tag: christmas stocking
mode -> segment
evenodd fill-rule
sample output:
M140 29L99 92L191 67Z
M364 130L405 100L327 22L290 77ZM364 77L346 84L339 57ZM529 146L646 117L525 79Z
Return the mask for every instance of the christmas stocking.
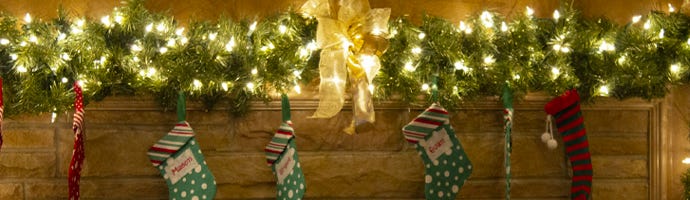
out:
M75 112L73 118L73 128L75 140L74 139L73 154L70 163L68 174L68 178L69 200L76 200L80 199L80 191L79 186L81 175L80 175L83 163L85 157L84 146L84 137L85 133L83 128L84 118L83 99L81 87L76 83L74 83L75 101L74 108L75 106Z
M178 99L178 122L172 130L149 149L148 154L150 160L155 167L159 169L169 187L169 198L175 200L182 200L184 199L195 200L214 199L216 191L216 183L212 174L207 166L199 146L195 139L193 130L185 120L184 94L180 94L180 99Z
M472 165L449 123L449 119L448 112L438 104L434 104L426 110L407 125L403 127L404 136L407 141L416 145L417 150L420 154L425 164L425 193L426 199L454 199L466 180L472 172Z
M553 115L559 132L563 138L566 150L566 154L570 160L573 172L571 191L571 199L584 200L589 199L591 193L592 177L593 174L588 142L579 103L580 98L576 90L569 90L563 95L556 98L549 102L545 106L545 110L549 115Z
M506 178L506 189L505 194L506 200L510 200L511 186L511 164L512 142L512 137L513 111L512 93L507 84L504 88L503 96L502 97L504 108L504 122L505 140L505 144L504 161L506 173L505 180Z
M294 132L290 118L290 109L286 94L282 96L282 104L283 122L280 128L276 132L270 143L266 146L265 151L267 159L267 163L271 168L277 179L277 198L275 199L282 200L286 199L295 200L302 199L306 191L305 180L299 161L296 147L294 139Z

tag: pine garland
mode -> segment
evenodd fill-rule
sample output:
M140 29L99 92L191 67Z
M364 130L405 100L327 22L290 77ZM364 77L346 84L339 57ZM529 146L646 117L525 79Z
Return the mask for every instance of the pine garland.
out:
M202 101L209 110L220 101L228 101L234 113L245 113L251 100L270 100L270 93L291 91L296 86L317 82L319 53L314 44L317 20L291 11L258 21L235 21L224 18L215 23L207 21L191 22L183 30L170 15L149 12L143 5L143 0L130 0L100 20L76 18L60 10L58 18L48 21L26 18L22 21L6 13L0 16L0 76L6 81L5 96L8 114L62 112L70 109L72 97L71 86L76 80L84 85L84 95L87 100L100 100L110 95L132 95L153 94L163 107L173 108L178 90L186 91L192 99ZM515 16L509 21L496 13L485 12L459 24L435 17L426 16L419 27L404 18L392 20L389 25L390 46L382 58L383 67L374 81L376 100L395 99L411 104L424 91L422 86L431 83L432 75L437 74L442 104L452 108L460 102L500 94L506 81L519 98L528 92L541 91L555 95L571 88L577 88L585 100L600 95L622 99L634 97L649 99L664 97L669 85L689 83L690 45L689 39L690 19L686 14L654 12L639 18L639 22L621 26L604 19L585 19L575 10L563 5L557 19L535 18L529 13Z

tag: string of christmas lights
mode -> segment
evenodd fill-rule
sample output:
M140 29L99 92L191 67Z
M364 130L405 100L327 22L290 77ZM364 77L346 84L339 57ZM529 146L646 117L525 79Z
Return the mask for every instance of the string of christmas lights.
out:
M76 80L83 86L85 100L99 100L111 95L153 95L163 107L173 108L179 90L186 91L191 99L201 101L209 109L222 100L230 103L232 113L245 113L251 100L270 100L271 94L291 92L300 93L304 85L317 82L320 47L315 42L317 19L291 11L257 21L235 21L223 18L214 23L207 21L191 22L184 27L169 15L151 12L144 8L142 0L129 0L110 14L96 20L70 16L61 10L56 19L46 20L34 19L28 12L21 20L9 14L0 15L0 75L5 81L6 113L11 114L50 112L59 113L70 109L72 98L71 87ZM597 96L612 96L620 99L634 97L649 99L663 97L670 85L687 83L690 79L690 42L689 38L690 17L677 11L669 4L669 13L654 11L645 16L634 16L630 23L621 26L604 19L585 19L567 5L553 12L553 18L536 18L531 7L509 20L504 16L486 11L465 21L451 22L441 18L426 16L418 26L403 17L390 21L386 37L390 39L388 49L381 57L382 67L369 89L376 99L393 99L413 104L421 94L429 93L433 76L437 75L441 103L451 108L462 102L499 94L507 81L518 98L528 92L541 91L554 95L576 87L585 100Z

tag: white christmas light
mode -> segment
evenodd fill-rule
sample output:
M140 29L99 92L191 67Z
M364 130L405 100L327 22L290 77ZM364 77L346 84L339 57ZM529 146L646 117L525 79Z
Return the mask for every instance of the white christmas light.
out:
M467 34L471 34L473 31L473 29L472 28L468 26L465 30L466 35Z
M632 17L632 22L633 24L638 23L641 19L642 16L638 15Z
M659 33L659 38L662 39L665 37L665 30L663 29L661 29Z
M423 50L419 47L416 47L412 48L411 52L416 55L420 54L422 51Z
M301 87L299 85L295 85L294 88L294 89L297 94L301 94Z
M147 74L146 72L147 77L151 77L155 75L157 71L155 68L149 67L147 70Z
M84 26L85 22L85 21L84 19L80 19L76 21L76 22L77 27L81 27L80 28Z
M556 9L553 13L553 18L557 21L560 19L561 15L559 11L557 10Z
M184 45L188 42L188 38L187 37L183 37L181 38L180 39L180 44Z
M306 49L310 51L314 51L318 49L318 47L315 41L312 41L306 45Z
M162 54L167 52L168 50L169 49L165 47L161 47L159 50L160 54L161 52Z
M231 38L229 42L228 40L228 44L227 42L225 46L226 51L230 51L228 52L232 51L236 44L234 36L232 37Z
M162 32L166 30L166 27L164 22L159 23L156 27L156 29L158 32Z
M66 39L67 35L61 32L58 34L57 40L59 41L63 41L62 40Z
M7 45L11 42L7 39L5 38L0 38L0 45Z
M257 22L255 21L249 26L249 30L252 31L256 30L257 24Z
M411 72L415 71L415 68L411 62L407 62L406 64L405 62L404 69L407 71Z
M195 79L194 78L192 85L193 83L194 89L200 89L203 85L199 80Z
M679 72L680 70L680 64L676 63L677 64L672 64L670 67L670 71L675 74Z
M622 56L617 59L618 64L621 65L625 63L627 59L625 55Z
M484 10L480 16L480 20L483 26L487 28L490 28L494 26L493 15L489 12Z
M26 13L24 17L24 22L27 23L27 24L32 22L32 18L30 14L28 13Z
M17 66L16 71L22 73L24 73L28 71L27 68L22 65L18 65L20 66Z
M167 40L166 46L170 47L174 47L176 45L176 41L173 39L171 38Z
M383 30L382 29L378 27L374 27L371 32L371 34L375 36L379 36L379 35L383 34Z
M500 30L503 32L509 31L507 30L509 29L506 23L505 22L501 22L501 26Z
M608 41L602 41L599 47L599 53L603 52L604 51L615 51L615 45L607 42Z
M468 26L464 21L460 21L459 24L459 30L461 31L465 31L468 27Z
M69 80L65 77L62 77L61 80L62 83L67 83L68 81Z
M27 43L26 41L22 41L19 45L22 47L24 47L28 44Z
M572 50L570 48L566 46L567 47L561 47L561 52L566 53L570 52Z
M526 13L526 15L531 17L532 16L533 16L535 12L531 7L527 6L526 9L525 15Z
M14 54L10 54L10 56L13 61L18 59L18 55L13 53Z
M552 46L553 50L558 51L560 51L562 47L561 44L555 44Z
M281 24L278 29L281 34L282 34L286 33L287 29L287 28L286 26Z
M643 27L646 31L647 30L651 28L651 22L652 21L648 20L644 23Z
M495 63L495 58L494 60L493 56L486 56L485 58L484 56L483 62L488 65Z
M561 73L559 69L555 67L552 67L551 69L551 73L552 73L554 77L558 77L560 74Z
M71 59L70 57L69 54L66 53L62 53L60 57L62 57L60 58L66 61L72 60Z
M83 30L81 28L77 27L73 27L70 29L70 33L75 34L79 34L83 32Z
M522 77L518 74L517 74L513 76L514 81L515 80L518 80Z
M134 62L139 62L140 60L138 56L135 56L132 58Z
M247 88L251 90L253 90L255 86L253 82L248 82L246 85Z
M229 87L227 83L226 82L222 82L221 85L221 86L224 91L228 91L229 89Z
M466 72L470 69L467 67L466 68L464 61L456 61L454 64L455 69L457 70L461 70L465 72Z
M179 27L181 28L176 29L175 34L178 36L182 36L184 32L185 28L183 27Z
M300 78L301 74L301 72L297 70L295 70L294 72L293 70L293 75L298 78Z
M145 28L145 30L147 33L152 31L153 29L153 23L149 23Z
M423 83L425 84L422 84L422 91L426 91L429 90L429 85L427 83Z
M424 39L426 36L427 35L423 32L421 32L418 34L418 38L420 39Z
M115 15L114 20L117 24L122 24L124 20L124 17L120 14L119 13Z
M671 3L668 3L669 12L671 13L676 11L675 10L675 9Z
M131 46L131 50L135 52L138 52L143 50L142 47L136 44L134 44Z
M257 75L258 73L258 72L257 68L253 68L251 71L252 76L253 75Z
M57 117L57 113L56 112L52 112L51 115L51 123L54 123L55 122Z
M305 57L309 56L309 51L305 48L300 48L299 53L300 57L303 58L307 58Z
M111 19L110 21L110 16L108 15L104 16L100 19L100 20L102 24L106 27L110 27L112 24Z
M604 85L599 88L599 93L600 93L604 96L608 96L609 94L609 90L608 86Z
M34 35L30 35L29 40L29 42L36 43L37 45L38 41L38 38Z
M683 159L682 162L684 164L690 164L690 157L687 157Z

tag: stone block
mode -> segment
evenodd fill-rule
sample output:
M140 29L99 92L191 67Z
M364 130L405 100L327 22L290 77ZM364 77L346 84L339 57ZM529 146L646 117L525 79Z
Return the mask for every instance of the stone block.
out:
M545 177L556 178L565 177L567 174L566 157L564 153L564 149L561 143L559 148L555 150L549 150L546 145L542 142L540 137L514 135L513 140L513 145L511 157L511 169L513 177ZM497 159L503 159L501 151L501 155L493 156Z
M4 128L2 133L3 139L3 143L2 148L15 148L38 149L52 149L54 146L54 140L55 128L40 127L42 128Z
M274 178L270 168L266 163L266 158L264 153L223 153L221 154L210 154L205 156L206 161L218 184L250 186L259 184L274 183ZM303 153L298 152L301 161L303 164Z
M56 159L53 152L4 152L0 154L0 177L5 178L35 178L50 177L54 176L56 167L55 164Z
M457 133L477 133L481 131L481 118L477 117L481 115L482 112L479 110L455 110L453 111L449 111L450 116L450 122L453 127ZM410 118L406 124L419 114L419 113Z
M599 132L608 133L612 132L617 133L647 133L649 130L649 111L636 111L614 110L584 110L583 113L585 127L589 133L587 134L595 135Z
M171 129L176 121L176 113L170 111L166 112L162 111L148 111L144 110L140 111L118 110L87 110L85 114L85 122L87 127L91 124L105 124L115 126L119 125L122 126L145 125L169 125Z
M68 187L67 178L63 178L61 179L52 179L35 182L29 182L25 183L26 199L39 200L68 199ZM84 182L83 178L81 182Z
M353 139L354 150L365 151L398 151L402 149L406 142L403 137L402 130L401 132L402 127L408 123L403 121L407 118L403 113L405 112L398 110L382 110L376 112L376 121L370 128L352 135Z
M82 176L87 177L141 176L146 175L158 175L159 173L151 164L146 154L149 148L169 130L168 127L150 127L146 128L128 127L128 128L123 127L116 129L99 129L91 128L86 131L84 169L83 167ZM59 129L58 153L59 161L59 176L66 177L68 172L69 163L72 156L74 137L71 129Z
M168 197L168 190L166 184L162 178L159 179L153 178L134 179L129 178L125 179L82 179L80 185L81 199L163 199ZM68 189L67 178L56 180L47 180L36 182L30 182L26 183L26 198L39 200L60 199L68 199Z
M24 192L23 187L21 183L3 183L1 184L0 185L0 199L7 200L17 200L24 199Z
M645 200L649 199L649 186L647 180L631 179L607 180L595 179L593 181L592 195L592 199L614 199L637 200Z
M545 130L545 125L546 113L542 110L515 110L513 116L513 132L517 132L533 134L540 136Z
M474 167L471 177L483 179L486 178L491 178L504 177L505 172L504 167L504 151L503 136L496 134L457 134L457 135Z
M594 178L644 178L646 179L649 175L648 161L646 157L640 156L592 156L592 161L594 173Z
M354 137L343 132L343 130L349 126L352 120L352 111L343 111L331 118L325 119L309 118L313 113L313 111L309 110L307 111L293 111L292 116L297 138L296 142L300 150L309 151L329 151L352 150ZM278 128L278 125L274 125L274 130Z
M637 155L644 156L648 155L649 148L648 139L646 134L641 135L639 134L619 134L615 135L609 136L604 136L592 135L588 137L590 144L590 150L593 155Z
M555 198L567 198L570 190L570 180L566 179L523 179L515 178L511 180L511 198L520 199ZM505 197L505 179L474 179L470 178L460 191L459 195L460 199L501 199Z

